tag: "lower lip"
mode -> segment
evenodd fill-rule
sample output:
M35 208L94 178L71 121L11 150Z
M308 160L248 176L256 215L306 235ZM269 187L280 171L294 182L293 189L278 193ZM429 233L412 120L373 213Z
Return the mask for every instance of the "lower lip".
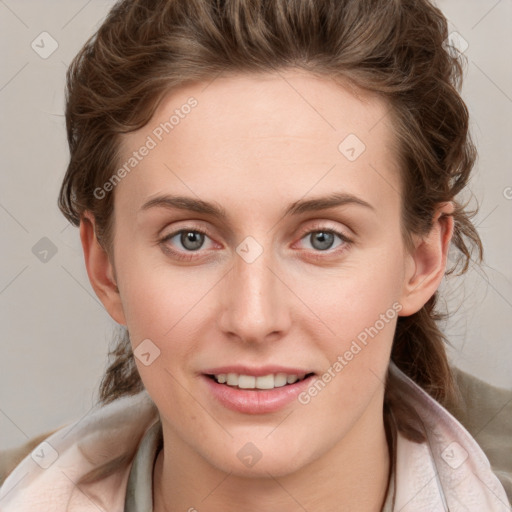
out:
M310 385L314 375L293 384L267 390L245 390L218 383L212 378L202 375L201 377L205 382L209 390L220 403L227 408L234 411L246 414L262 414L275 412L285 407L297 399L297 396Z

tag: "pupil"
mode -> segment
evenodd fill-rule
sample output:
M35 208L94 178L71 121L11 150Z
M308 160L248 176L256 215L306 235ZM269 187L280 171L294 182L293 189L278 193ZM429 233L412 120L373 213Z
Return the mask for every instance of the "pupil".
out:
M204 235L202 233L194 232L184 232L181 236L181 242L186 249L192 250L196 250L200 248L203 242Z
M312 234L314 242L318 241L320 242L319 247L317 243L316 249L325 250L330 248L332 246L334 237L333 233L331 233L320 231L313 235ZM315 242L311 245L315 246Z

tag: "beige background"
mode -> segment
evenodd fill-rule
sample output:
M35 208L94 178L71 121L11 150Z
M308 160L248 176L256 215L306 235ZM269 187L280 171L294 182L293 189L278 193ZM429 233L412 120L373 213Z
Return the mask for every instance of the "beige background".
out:
M63 114L65 73L67 66L82 45L98 26L113 3L95 0L0 0L0 35L2 43L0 74L1 139L0 208L1 246L0 285L1 337L0 388L0 449L14 446L37 434L86 415L93 405L97 387L105 366L107 350L114 324L95 296L87 279L77 229L69 225L56 207L57 193L66 167L68 155ZM512 388L512 344L509 339L512 325L511 239L512 235L512 74L510 49L512 45L512 5L511 1L441 0L437 3L449 18L452 30L458 32L468 44L465 54L468 62L463 93L472 117L472 130L480 155L471 189L479 201L481 209L476 222L486 248L486 264L481 268L472 270L464 281L448 282L443 285L450 305L459 309L445 327L454 349L450 351L454 363L493 384ZM30 46L44 30L59 44L57 50L44 60ZM32 248L46 247L48 237L57 252L48 254L46 262L39 261ZM50 39L46 39L45 50L51 48Z

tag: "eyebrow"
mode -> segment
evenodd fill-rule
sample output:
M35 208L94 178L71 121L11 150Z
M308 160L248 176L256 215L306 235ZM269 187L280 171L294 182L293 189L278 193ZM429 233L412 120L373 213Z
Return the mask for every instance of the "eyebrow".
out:
M143 211L157 207L190 211L207 215L224 220L228 217L226 210L217 203L213 203L190 197L185 196L167 195L160 195L144 203L139 211ZM298 215L309 212L324 210L347 205L355 205L364 207L375 212L375 208L367 202L351 194L345 193L334 193L329 195L306 200L302 199L290 204L283 213L283 217Z

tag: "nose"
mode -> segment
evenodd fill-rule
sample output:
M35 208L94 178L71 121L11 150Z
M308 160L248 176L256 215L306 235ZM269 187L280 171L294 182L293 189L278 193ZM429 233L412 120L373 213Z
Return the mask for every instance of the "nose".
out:
M220 288L220 310L218 318L218 324L223 333L231 339L249 343L263 343L267 341L275 341L284 335L289 329L291 323L290 319L289 302L291 293L286 285L286 281L279 271L275 260L269 250L264 250L252 263L236 253L232 268L225 277Z

